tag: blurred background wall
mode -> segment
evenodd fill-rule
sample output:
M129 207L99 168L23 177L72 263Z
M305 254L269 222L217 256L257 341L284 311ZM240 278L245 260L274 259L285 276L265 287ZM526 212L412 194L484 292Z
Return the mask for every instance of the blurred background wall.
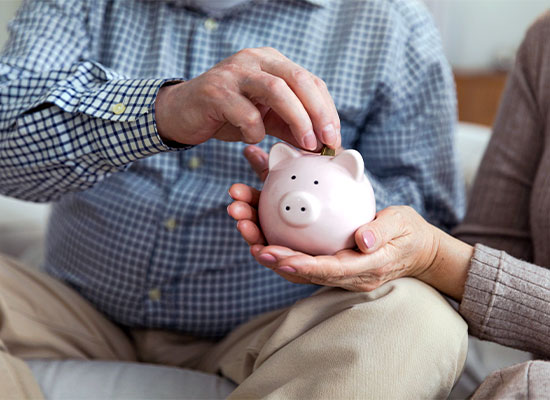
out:
M20 5L22 1L20 0L0 0L0 49L4 45L7 39L7 24L12 17L14 16L17 9Z
M550 8L550 1L546 0L424 0L433 14L437 24L440 29L447 57L455 69L466 70L478 70L498 68L506 68L517 47L521 41L526 29L541 13Z
M487 125L492 124L500 95L505 84L507 73L513 62L513 56L527 28L541 13L550 8L550 0L422 0L431 11L440 30L446 55L452 66L455 74L459 104L459 118L463 121L479 123ZM7 23L13 16L22 0L0 0L0 48L7 39Z
M514 55L529 25L541 14L550 8L550 2L546 0L423 0L431 11L440 30L446 55L454 70L459 108L459 117L461 121L488 125L492 125L497 111L500 97L505 86L507 75L514 62Z

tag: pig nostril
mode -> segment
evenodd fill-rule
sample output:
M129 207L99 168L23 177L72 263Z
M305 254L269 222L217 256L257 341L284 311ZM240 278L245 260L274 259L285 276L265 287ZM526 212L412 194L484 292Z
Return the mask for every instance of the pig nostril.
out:
M304 208L303 206L301 209L302 212L305 212L306 210L305 206Z
M294 175L290 178L293 180L297 179L296 178L296 176Z
M318 185L319 182L316 180L314 182L315 185Z
M289 208L291 207L287 206L284 208L288 211L291 209Z

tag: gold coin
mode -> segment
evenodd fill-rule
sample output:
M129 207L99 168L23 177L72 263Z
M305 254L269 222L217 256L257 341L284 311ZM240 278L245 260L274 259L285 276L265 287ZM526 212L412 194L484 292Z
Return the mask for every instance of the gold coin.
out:
M335 150L327 147L328 146L324 146L321 152L321 155L328 156L335 156Z

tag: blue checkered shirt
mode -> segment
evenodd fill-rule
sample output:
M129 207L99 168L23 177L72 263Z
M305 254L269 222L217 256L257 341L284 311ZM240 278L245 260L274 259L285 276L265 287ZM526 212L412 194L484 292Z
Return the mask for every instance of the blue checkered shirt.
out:
M55 201L47 235L46 271L69 284L113 320L124 326L171 329L202 337L218 338L257 314L289 305L317 290L315 286L292 284L255 262L225 209L231 201L226 190L235 182L262 186L241 154L245 144L212 140L194 147L174 148L161 140L156 129L154 102L159 88L170 80L190 80L242 48L271 46L326 81L341 117L344 148L357 148L364 157L368 175L374 187L379 209L392 204L410 204L435 225L452 227L462 214L463 196L455 165L452 135L455 118L454 84L435 29L425 8L410 0L252 0L214 21L186 1L106 0L26 1L9 27L11 36L0 58L0 193L37 202ZM260 145L267 151L276 140L269 136Z

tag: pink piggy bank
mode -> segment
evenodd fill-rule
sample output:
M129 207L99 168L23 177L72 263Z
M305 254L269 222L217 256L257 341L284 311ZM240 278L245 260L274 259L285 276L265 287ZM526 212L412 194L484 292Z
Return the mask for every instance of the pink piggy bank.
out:
M364 163L360 153L354 150L346 150L334 157L296 151L292 146L277 142L272 148L269 155L269 172L261 193L258 212L261 227L268 244L284 246L313 255L331 255L343 249L355 247L354 232L362 225L369 222L374 218L376 209L373 188L364 173Z

